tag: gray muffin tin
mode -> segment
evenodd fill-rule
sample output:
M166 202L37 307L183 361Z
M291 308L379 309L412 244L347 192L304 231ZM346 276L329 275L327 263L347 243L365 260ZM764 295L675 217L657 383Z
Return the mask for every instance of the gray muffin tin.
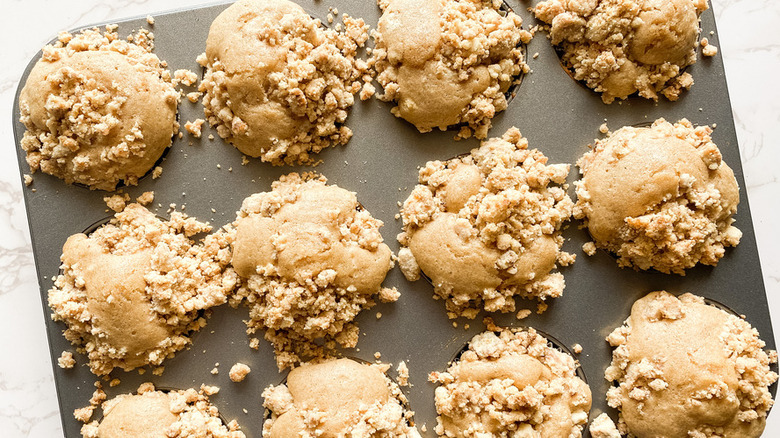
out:
M717 267L698 266L683 276L620 269L611 255L602 251L589 258L580 248L590 238L575 220L564 232L564 250L578 254L575 265L562 269L567 284L562 298L548 300L549 310L518 321L512 313L491 315L499 325L518 327L533 326L553 336L569 347L579 342L585 350L578 357L593 394L592 418L604 411L618 417L604 402L608 383L602 378L612 353L604 338L628 316L632 303L649 291L691 292L720 303L745 316L760 333L770 349L776 348L770 319L721 56L702 58L688 69L697 83L676 102L652 102L638 97L610 105L602 104L600 96L568 77L546 35L540 32L527 47L527 61L533 73L526 75L508 109L495 117L489 137L499 136L514 125L554 163L571 163L569 194L574 198L572 183L579 177L574 163L599 134L599 126L606 121L611 129L648 122L663 117L672 122L684 117L696 124L718 124L712 137L736 175L743 194L735 224L745 233L739 246L728 250ZM148 190L155 191L154 211L167 218L169 204L186 205L185 213L218 227L232 222L244 197L270 189L271 182L287 172L313 170L326 175L330 182L357 193L359 201L376 217L386 222L381 230L387 244L397 253L401 221L393 218L417 181L418 167L430 160L445 160L479 146L476 140L454 141L455 131L420 134L412 125L390 114L391 104L373 99L355 104L347 123L355 133L347 146L326 149L317 156L324 162L316 168L274 167L255 159L242 166L242 154L205 125L202 139L176 138L164 161L162 176L155 180L148 175L136 186L123 189L134 198ZM259 350L250 350L243 320L249 318L246 306L234 309L226 305L215 309L206 327L192 336L193 346L166 361L163 376L116 370L110 377L122 379L118 387L106 388L109 396L135 391L141 382L150 381L161 387L186 389L204 384L221 386L220 393L210 398L227 420L236 419L248 437L261 437L263 414L261 392L267 385L280 383L286 375L278 372L270 344L261 338ZM359 315L361 334L357 351L347 350L343 354L373 361L375 352L381 352L381 360L395 365L405 360L410 370L412 387L406 389L418 426L427 426L423 436L435 436L434 385L426 380L429 372L443 369L471 337L484 330L482 315L472 321L458 320L456 329L446 315L443 302L432 299L432 286L423 280L410 284L395 267L383 283L403 293L397 303L381 304ZM47 292L59 270L61 247L67 238L110 216L102 199L108 193L64 184L61 180L37 172L32 186L24 190L42 301L47 316L51 313L46 303ZM155 53L174 70L184 68L201 73L196 57L204 51L210 23L228 4L158 14L152 27L141 17L117 22L122 37L139 28L151 28L155 35ZM45 318L65 436L78 438L81 424L73 418L73 410L88 404L96 377L89 372L84 355L76 354L77 367L66 371L55 365L62 350L76 351L62 336L64 325ZM325 21L329 6L336 6L340 12L364 18L373 30L381 13L373 0L316 1L297 0L310 14ZM30 171L18 146L25 128L19 121L18 94L40 53L31 61L22 78L12 112L21 175ZM182 100L178 115L181 123L204 117L201 104ZM228 371L235 362L247 363L253 370L243 383L230 382ZM509 0L510 6L523 18L526 29L538 23L528 11L529 1ZM703 35L719 46L712 9L702 15ZM536 302L518 299L518 308L536 309ZM219 375L209 372L219 362Z

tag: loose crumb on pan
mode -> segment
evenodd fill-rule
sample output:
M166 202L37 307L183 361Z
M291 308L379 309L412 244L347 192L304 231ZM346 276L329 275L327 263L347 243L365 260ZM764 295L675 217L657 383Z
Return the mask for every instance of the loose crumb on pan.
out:
M576 374L576 361L570 356L548 345L548 340L532 329L515 331L496 327L488 317L487 324L489 330L474 337L459 358L444 372L431 372L429 380L440 385L435 389L435 402L438 415L435 430L439 436L462 437L504 436L507 431L516 431L526 436L553 436L580 437L587 422L591 401L591 390Z
M152 175L153 179L157 179L161 176L163 172L163 168L160 166L158 166L154 168Z
M200 138L202 133L202 126L206 121L203 119L197 119L193 121L187 121L185 124L185 129L192 135L196 138Z
M115 212L120 212L124 210L127 202L131 199L129 194L125 193L123 194L118 194L104 197L103 200L109 208Z
M606 413L602 413L591 422L589 429L592 438L621 438L621 435L612 419Z
M186 94L186 97L190 102L195 103L201 98L203 93L199 92L191 92Z
M589 256L592 256L596 254L597 248L594 242L590 241L588 242L587 242L582 245L582 249L585 254Z
M718 47L714 45L710 44L708 38L702 38L700 43L702 48L702 54L707 57L712 57L717 55L718 51Z
M158 366L155 372L161 372L160 362L191 344L189 334L206 325L204 310L226 302L238 278L230 265L229 236L220 232L209 235L197 243L192 239L193 235L210 231L210 226L178 212L172 212L170 220L161 220L140 204L129 204L110 221L89 235L75 234L68 239L63 248L62 271L49 291L48 300L54 321L63 321L67 327L63 334L81 353L87 354L91 371L98 375L106 375L117 366L127 371L147 365Z
M75 366L76 362L71 351L62 351L61 355L57 361L59 367L63 369L71 369Z
M397 376L397 381L399 386L404 387L409 387L409 370L407 366L405 361L401 361L398 365L396 370Z
M154 192L152 191L148 191L143 193L138 197L136 198L136 202L144 206L146 206L154 202Z
M24 184L29 187L33 182L33 178L32 176L28 174L24 174L23 176L24 180Z
M404 225L398 239L402 246L398 259L402 271L409 280L419 279L421 271L430 279L436 295L445 300L448 316L453 319L460 316L473 319L483 307L488 312L514 312L515 296L542 301L561 296L565 285L561 272L551 272L558 266L572 263L574 257L560 250L564 241L561 230L572 214L573 202L566 193L566 179L569 172L569 164L547 164L548 159L541 151L529 148L528 142L516 128L511 128L503 136L485 141L469 154L446 161L429 161L419 172L419 182L400 209Z
M197 83L198 76L195 72L185 69L180 69L175 71L172 80L175 86L176 85L182 84L186 86L192 86Z
M153 25L155 24L155 20L153 16L149 15L147 15L146 20L149 25Z
M583 347L578 343L577 343L572 346L572 350L575 354L579 354L582 353L583 349Z
M236 382L242 382L251 371L250 367L242 363L235 363L231 368L229 372L229 377L231 381Z

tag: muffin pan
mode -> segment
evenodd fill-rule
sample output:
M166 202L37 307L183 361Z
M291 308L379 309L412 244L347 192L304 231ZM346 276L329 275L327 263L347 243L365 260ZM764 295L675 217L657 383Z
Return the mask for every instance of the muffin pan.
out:
M686 117L696 125L717 124L712 138L735 173L743 195L735 224L744 234L740 245L727 251L717 267L699 266L680 276L620 269L611 255L601 250L589 258L580 247L591 239L575 220L564 232L564 250L577 254L577 263L562 269L567 285L562 298L548 300L549 310L518 321L513 314L492 314L498 325L515 327L532 326L567 345L582 344L583 352L577 356L593 393L592 419L602 412L617 414L606 406L605 395L609 385L602 375L611 358L611 350L604 338L628 316L633 302L650 291L691 292L727 306L747 318L772 350L775 346L721 56L702 58L688 69L697 83L676 102L661 100L656 103L638 97L604 106L600 96L568 77L546 35L540 32L527 47L526 59L533 72L525 76L507 110L495 116L489 137L498 137L513 125L554 163L571 163L568 193L574 198L573 182L579 177L575 162L585 152L605 121L612 130L664 117L671 122ZM243 199L253 193L270 190L270 183L285 173L314 170L326 176L329 182L356 192L362 205L385 224L381 231L386 243L397 253L401 221L393 218L417 181L418 167L430 160L445 160L479 146L475 139L455 141L456 130L421 134L410 124L390 114L391 104L372 99L356 103L346 124L355 132L348 145L326 149L317 156L323 163L316 167L274 167L255 158L243 166L241 152L222 141L206 123L200 140L185 133L183 139L175 138L157 180L148 175L136 186L122 188L134 198L146 191L156 192L152 211L167 218L170 204L218 228L233 221ZM250 349L243 320L248 318L248 308L223 306L215 308L206 328L193 335L193 346L165 362L163 376L116 370L110 376L122 380L116 388L105 385L108 397L133 391L145 380L161 387L186 389L206 384L222 387L211 399L227 420L236 419L248 437L260 437L264 415L260 394L267 385L281 383L285 375L278 372L270 344L261 338L259 351ZM411 387L405 389L418 426L427 426L423 436L435 436L434 385L426 380L432 370L445 371L449 362L474 335L484 330L482 314L472 321L447 319L443 302L434 300L432 286L424 280L407 282L397 267L390 272L383 285L398 288L402 295L398 302L378 305L358 316L361 333L358 349L343 354L372 361L378 351L383 362L408 363ZM32 185L24 190L44 313L50 315L45 296L59 270L61 248L67 237L111 216L102 199L108 193L67 185L53 177L36 172ZM150 28L155 34L155 53L168 63L171 72L184 68L201 73L196 57L204 51L210 23L228 3L155 15L155 24L150 26L144 17L118 21L121 37L139 28ZM73 410L87 405L97 378L89 372L84 355L74 354L77 364L72 370L59 369L57 359L63 350L76 351L62 336L63 325L45 319L65 436L78 438L81 424L72 417ZM330 5L375 27L381 12L373 1L343 0L328 2L297 0L309 13L325 22ZM30 173L19 143L25 128L19 121L18 94L39 53L24 72L12 113L20 174ZM179 107L180 124L204 117L201 104L182 100ZM719 45L712 9L702 15L702 36ZM243 383L232 383L228 377L229 368L238 361L249 365L252 371ZM522 18L526 29L538 23L527 10L528 2L507 1ZM535 301L518 300L518 309L537 310ZM209 373L219 363L217 376Z

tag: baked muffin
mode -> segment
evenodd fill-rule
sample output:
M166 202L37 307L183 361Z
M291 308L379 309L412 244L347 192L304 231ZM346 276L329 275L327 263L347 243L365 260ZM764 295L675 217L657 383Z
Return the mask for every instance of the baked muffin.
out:
M233 438L245 438L245 434L239 430L236 421L231 421L228 425L224 424L216 407L209 402L208 396L217 392L218 388L202 386L200 392L193 389L163 392L155 389L152 383L143 383L135 394L123 394L102 403L103 418L99 421L94 421L81 427L82 438L122 438L133 437L156 438L212 437Z
M244 200L235 223L232 264L243 281L236 297L245 299L250 309L249 334L261 329L274 347L280 369L292 365L301 359L317 356L337 343L346 348L355 347L358 337L358 326L352 322L359 312L374 305L373 296L377 294L384 301L395 301L398 297L398 291L382 288L381 284L392 265L391 252L379 232L382 223L360 206L354 193L327 183L323 176L293 173L282 177L272 184L272 191L252 195Z
M207 69L199 89L204 92L203 103L207 119L221 137L234 145L244 154L276 165L289 164L310 164L315 160L311 155L326 147L347 143L353 132L344 125L367 65L355 59L356 50L368 39L367 27L362 20L354 20L345 16L345 32L322 28L319 20L312 19L298 4L285 0L239 0L220 14L211 25L204 54L197 60Z
M550 39L560 53L562 63L572 74L574 78L600 93L605 104L618 99L625 99L636 92L644 98L657 100L660 93L673 101L678 99L681 92L693 85L693 77L683 69L695 63L700 14L708 8L706 0L546 0L537 4L533 10L536 17L550 25Z
M19 96L21 120L26 129L21 141L31 172L41 171L72 183L83 184L92 189L114 190L118 183L133 185L152 168L172 141L172 137L178 129L176 114L179 95L171 81L170 73L152 51L152 35L141 30L128 41L119 39L114 26L109 26L104 34L96 28L85 30L78 34L62 33L57 42L43 48L43 56L33 67Z
M117 366L127 371L148 365L155 366L190 344L189 334L202 328L207 323L202 312L225 301L237 283L237 276L229 266L230 256L229 241L224 233L209 235L198 244L192 240L192 235L210 231L212 227L174 211L169 220L161 220L139 204L130 204L109 222L89 235L77 234L70 236L63 247L61 272L47 296L53 319L66 323L65 337L83 353L87 354L91 371L97 375L107 375Z
M767 387L777 381L778 375L770 370L769 364L777 361L776 353L763 351L765 344L748 322L716 307L705 304L703 298L688 294L676 297L666 292L653 292L634 303L629 317L623 325L611 333L607 339L614 348L612 362L605 372L606 379L615 385L606 393L609 405L620 410L619 428L622 433L637 437L699 437L754 438L762 435L767 413L774 403Z
M454 438L469 437L503 437L508 436L558 438L581 437L583 428L587 423L591 402L591 393L587 384L576 375L577 364L571 356L548 345L548 340L533 329L513 331L496 327L489 323L488 331L473 337L467 349L444 373L432 372L428 379L439 384L435 391L436 408L438 413L436 431L437 435Z
M332 359L316 363L302 365L290 371L285 384L267 387L263 392L263 406L270 411L270 418L263 424L263 436L267 438L302 436L321 436L327 438L343 436L382 437L402 437L419 438L420 434L411 423L412 412L405 408L406 399L396 384L386 377L380 365L362 364L350 359Z
M742 234L733 224L739 201L739 190L733 171L722 159L721 153L710 137L712 130L709 126L695 127L685 118L674 125L660 118L649 127L624 127L596 143L578 162L583 178L576 183L577 201L574 211L575 218L584 219L596 246L616 253L619 266L645 270L653 268L664 273L685 274L685 270L699 264L716 265L724 254L724 248L738 244Z
M443 162L430 161L419 171L419 183L404 203L401 212L404 231L397 237L403 248L399 253L399 264L406 278L413 281L419 278L421 270L432 282L435 294L446 301L449 318L461 317L474 318L482 307L489 312L512 312L515 308L514 295L542 300L562 295L565 283L562 273L551 273L558 263L565 265L573 262L573 255L560 251L563 241L560 230L571 215L573 203L566 193L564 183L569 171L568 164L547 165L547 158L538 149L529 150L527 141L516 128L511 128L501 137L487 140L469 154Z
M377 73L377 79L384 92L378 96L381 100L397 102L393 114L410 122L422 133L437 128L444 130L453 125L463 125L458 137L468 137L473 134L480 139L486 138L493 116L507 108L506 92L520 74L529 70L523 59L523 52L519 46L530 41L532 34L521 29L522 19L516 14L499 10L500 2L485 0L436 0L421 2L410 0L377 0L383 12L374 35L375 45L371 60Z

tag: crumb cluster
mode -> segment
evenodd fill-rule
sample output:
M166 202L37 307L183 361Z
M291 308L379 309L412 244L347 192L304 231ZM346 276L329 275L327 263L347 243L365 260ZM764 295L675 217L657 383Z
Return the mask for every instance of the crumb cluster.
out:
M766 415L774 403L768 387L779 379L777 374L771 371L769 365L777 361L776 352L764 352L765 344L749 323L716 307L705 304L703 298L689 294L676 297L666 292L653 292L636 302L626 323L611 333L607 339L614 348L612 362L605 372L606 379L615 384L607 393L609 406L620 410L619 426L621 433L636 436L742 437L753 438L760 437L765 427Z
M211 25L205 53L197 61L207 69L198 90L204 92L203 103L207 120L220 136L236 146L242 153L275 164L310 164L315 160L311 155L329 146L347 144L353 132L344 125L362 79L368 68L366 62L355 58L357 50L368 39L367 26L362 20L344 16L344 31L322 28L321 22L309 16L300 6L286 0L240 0L221 13Z
M58 366L63 369L71 369L75 366L76 362L71 351L62 351L60 356L57 360Z
M398 300L398 291L382 288L381 284L392 265L391 253L378 230L383 224L359 205L355 193L326 184L326 179L312 174L301 175L292 173L273 183L271 191L252 195L244 200L236 221L232 263L243 282L236 295L250 306L249 335L258 330L265 331L265 337L274 345L280 369L292 365L302 358L321 355L322 350L334 347L336 343L348 348L354 347L358 339L358 326L352 322L359 312L374 305L373 294L385 302Z
M155 389L153 383L145 383L140 386L135 394L123 394L102 403L103 418L99 421L94 421L82 426L81 432L82 438L114 438L160 436L175 438L196 438L209 437L232 438L245 438L245 434L239 430L239 426L235 420L225 424L220 417L217 407L211 404L208 397L220 391L215 387L202 386L199 391L192 389L163 392Z
M263 406L271 412L271 417L263 423L263 437L270 438L297 436L307 437L328 436L348 436L377 438L384 437L388 438L397 437L420 438L419 433L411 420L414 413L405 408L406 398L395 383L385 376L387 365L374 365L362 364L350 359L330 360L308 364L296 368L289 373L286 384L266 388L262 394L264 398Z
M88 235L72 234L63 247L61 272L47 296L53 319L66 323L65 337L76 346L79 352L87 354L90 368L96 375L106 375L116 367L128 370L148 365L159 365L162 361L190 344L189 334L206 325L204 310L225 303L237 283L238 277L230 266L230 240L225 233L212 233L196 244L191 236L210 231L212 227L174 211L169 220L161 220L139 204L130 204L107 224Z
M171 74L153 52L153 35L144 29L122 41L113 26L109 26L103 34L96 28L85 30L77 34L61 33L57 42L43 47L43 55L31 71L19 98L21 121L27 128L21 141L31 172L41 171L72 183L83 184L92 189L113 190L121 182L132 186L151 169L169 145L178 126L175 119L179 96L171 81Z
M574 211L575 218L584 219L596 246L615 253L620 266L641 269L655 269L662 272L684 275L685 270L699 264L716 265L723 256L726 247L738 245L742 234L733 224L739 201L738 185L733 172L722 159L721 153L711 138L712 129L707 126L694 127L686 118L674 124L659 119L649 128L624 127L601 140L596 140L592 148L577 163L583 176L576 184L577 200Z
M589 431L591 435L591 438L622 438L615 424L612 420L606 413L602 413L592 421L589 427Z
M243 381L246 377L251 371L251 368L245 364L241 363L235 363L231 368L229 372L229 376L230 380L237 383Z
M706 0L544 0L533 8L536 17L550 25L550 39L559 51L563 63L576 80L585 82L589 87L602 94L603 102L610 103L636 93L645 98L657 100L660 94L673 101L678 99L682 91L692 86L694 78L684 68L696 62L696 49L699 30L699 15L708 8Z
M404 228L398 239L403 247L399 254L399 264L406 277L411 280L418 278L420 269L431 280L436 295L445 300L449 316L474 318L482 307L489 312L512 312L515 308L514 295L542 300L562 295L565 283L562 273L551 273L557 263L564 265L573 262L573 255L560 251L563 241L561 229L572 213L573 203L566 193L565 180L569 172L569 164L547 165L547 158L537 149L528 149L528 142L516 128L511 128L502 137L489 139L469 154L444 162L430 161L419 171L419 182L403 205L401 212Z
M489 331L475 336L470 342L467 350L443 373L433 372L428 379L439 384L435 391L435 400L438 416L435 430L438 435L452 438L493 436L554 437L580 437L587 422L591 403L591 393L587 384L576 375L577 364L572 357L548 345L548 340L533 329L514 331L497 327L488 322Z
M486 138L493 116L507 108L506 92L522 73L529 72L520 45L531 40L531 33L522 29L522 19L513 12L502 13L499 9L501 2L490 0L448 0L419 2L407 0L377 0L382 12L377 31L373 32L375 47L369 62L377 73L376 79L384 90L378 96L381 100L397 102L393 114L414 124L420 132L428 132L435 128L446 130L449 125L463 125L458 138L465 138L473 135L481 139Z

